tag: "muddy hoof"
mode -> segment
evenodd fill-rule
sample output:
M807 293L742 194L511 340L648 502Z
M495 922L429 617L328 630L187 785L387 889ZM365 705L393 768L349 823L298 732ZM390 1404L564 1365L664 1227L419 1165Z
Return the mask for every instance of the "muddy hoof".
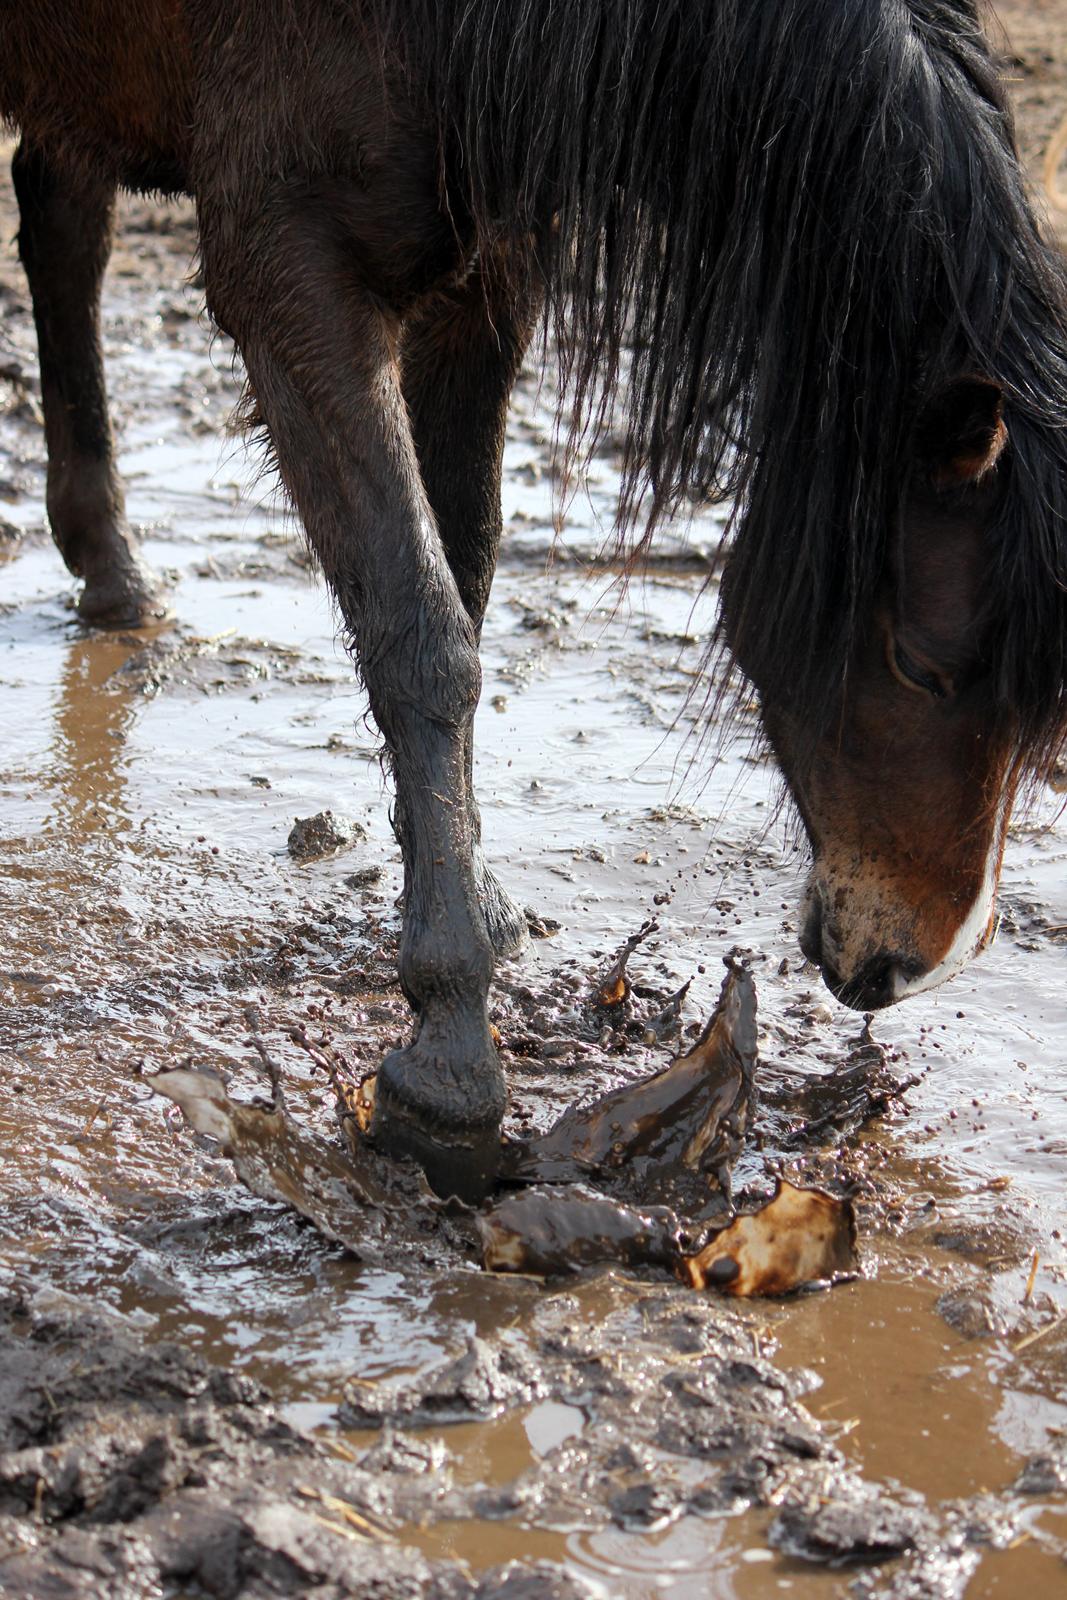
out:
M77 607L78 619L88 626L105 629L142 627L167 616L167 606L161 595L158 579L144 563L137 561L120 569L110 569L98 577L87 576Z
M475 1205L493 1188L501 1156L500 1129L507 1097L503 1075L494 1053L460 1069L424 1050L418 1041L385 1057L378 1074L372 1136L376 1145L391 1155L413 1158L423 1169L430 1185L442 1199L454 1195Z

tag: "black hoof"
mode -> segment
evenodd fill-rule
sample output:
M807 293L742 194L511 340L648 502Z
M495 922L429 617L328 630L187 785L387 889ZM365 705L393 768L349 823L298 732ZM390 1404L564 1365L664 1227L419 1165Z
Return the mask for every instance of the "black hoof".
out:
M105 629L138 628L163 619L167 614L167 605L161 596L157 578L143 563L138 561L105 571L100 577L87 576L77 607L78 619L88 626Z
M375 1144L389 1155L411 1157L423 1168L430 1186L443 1198L454 1196L476 1205L494 1186L501 1155L500 1131L506 1100L503 1074L494 1053L458 1068L424 1050L418 1042L386 1056L378 1073L372 1134Z

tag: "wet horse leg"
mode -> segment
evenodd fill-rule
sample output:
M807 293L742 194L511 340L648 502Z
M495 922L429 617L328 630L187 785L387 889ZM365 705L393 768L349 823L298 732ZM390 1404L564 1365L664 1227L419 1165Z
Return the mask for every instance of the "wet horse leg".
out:
M375 1135L386 1149L416 1156L440 1190L472 1194L483 1190L497 1159L506 1088L486 1015L493 955L474 879L467 765L468 734L481 689L476 630L460 595L425 492L401 384L398 356L402 317L354 282L350 256L325 226L319 234L306 211L288 217L284 203L270 211L271 232L251 219L247 235L226 216L203 227L203 257L210 310L241 347L259 416L268 429L280 471L344 617L375 719L388 747L401 813L407 892L399 959L400 981L416 1015L412 1042L384 1058L378 1077Z
M159 610L151 575L141 560L125 517L123 489L115 467L100 340L100 293L112 239L114 192L110 185L71 178L23 142L13 158L13 178L20 211L19 250L31 290L37 333L48 454L47 505L54 539L70 571L85 581L78 609L82 620L100 626L135 626Z
M501 477L508 400L540 308L540 286L528 262L501 259L485 264L458 287L432 297L405 326L402 350L402 379L422 477L447 557L468 614L479 636L502 538ZM490 940L498 957L514 954L527 940L526 920L486 865L481 849L481 822L473 787L473 725L467 732L465 756L476 882ZM403 831L403 817L396 815L397 832Z

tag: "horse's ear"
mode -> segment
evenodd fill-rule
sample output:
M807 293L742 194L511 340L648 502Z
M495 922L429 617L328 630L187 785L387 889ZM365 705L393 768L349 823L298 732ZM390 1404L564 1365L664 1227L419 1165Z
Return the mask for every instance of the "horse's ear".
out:
M1008 433L1003 418L1003 394L998 385L982 377L966 377L953 382L930 401L922 413L917 431L917 446L920 462L932 486L937 489L950 489L979 481L996 465L1008 441Z

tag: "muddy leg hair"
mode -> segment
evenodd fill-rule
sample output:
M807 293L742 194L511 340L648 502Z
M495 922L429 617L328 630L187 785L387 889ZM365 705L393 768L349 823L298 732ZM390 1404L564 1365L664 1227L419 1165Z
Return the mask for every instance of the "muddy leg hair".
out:
M508 400L540 308L541 286L528 262L502 258L484 264L461 285L433 297L405 325L402 347L402 381L422 478L459 594L479 636L502 538L501 475ZM473 725L469 726L465 743L465 767L476 883L491 943L498 958L514 954L526 941L526 920L485 864L481 849L481 820L473 789ZM403 816L395 816L398 835L404 828Z
M379 1072L375 1134L387 1149L416 1156L439 1189L470 1194L484 1186L498 1155L505 1089L486 1014L493 955L475 885L467 778L467 741L480 690L476 629L458 591L422 483L399 376L400 317L353 283L348 256L294 215L292 234L278 215L269 241L252 232L271 259L251 262L226 222L226 247L216 256L213 227L204 228L204 273L212 315L237 339L283 478L341 609L378 726L386 741L399 799L407 890L399 962L400 981L416 1015L411 1044L386 1057Z
M112 239L114 192L110 185L70 178L23 142L14 157L13 177L20 210L19 251L30 285L37 332L48 455L47 507L55 541L71 573L85 580L78 611L84 621L103 626L135 626L159 609L151 576L141 561L125 517L123 490L115 468L100 340L100 293Z

